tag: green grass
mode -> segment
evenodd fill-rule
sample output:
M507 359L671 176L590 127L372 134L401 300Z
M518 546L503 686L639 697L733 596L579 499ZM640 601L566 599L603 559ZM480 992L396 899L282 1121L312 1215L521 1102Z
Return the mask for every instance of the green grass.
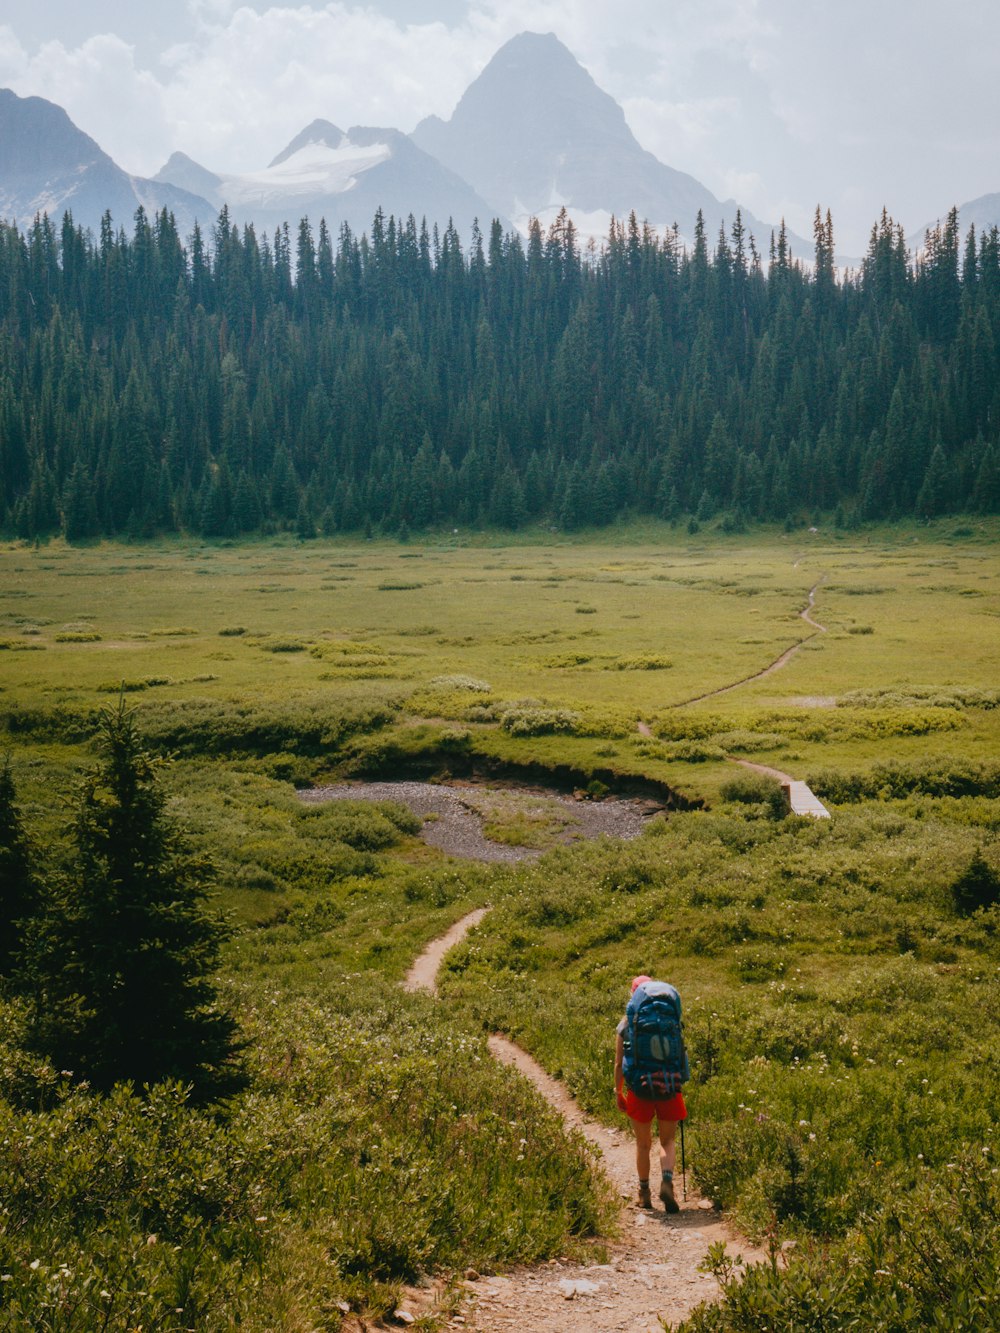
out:
M1 1185L18 1223L0 1227L1 1318L62 1328L106 1318L136 1327L181 1307L192 1327L337 1328L341 1305L377 1317L412 1276L551 1257L610 1229L613 1214L580 1141L566 1138L532 1093L486 1058L482 1031L499 1026L519 1038L599 1116L616 1117L610 1093L611 1036L633 972L665 973L683 991L694 1071L689 1151L700 1182L750 1233L800 1241L801 1314L823 1283L810 1244L851 1273L908 1197L940 1219L932 1186L963 1146L981 1157L1000 1109L997 917L957 915L949 888L979 849L998 866L1000 721L995 668L1000 627L1000 530L994 522L958 541L951 523L858 533L689 535L648 523L595 540L368 543L0 549L0 716L25 819L57 863L70 791L90 752L95 714L123 684L150 744L176 758L166 774L171 810L218 866L218 904L237 926L222 980L253 1043L253 1085L221 1118L206 1117L164 1092L154 1142L139 1133L150 1113L127 1094L107 1105L17 1054L15 1008L0 1048L1 1136L20 1146ZM574 844L571 816L549 799L473 791L492 837L545 852L537 865L485 868L452 862L420 840L414 819L393 804L304 807L292 788L346 773L437 775L448 770L512 771L565 786L653 780L708 808L655 821L635 844ZM450 963L439 1005L396 990L416 953L468 909L495 909ZM830 823L776 818L769 787L732 766L733 754L811 779L834 813ZM779 1273L730 1292L712 1327L737 1329L789 1294ZM697 703L686 702L759 671L813 632L798 616L814 586L816 633L780 672ZM865 1303L845 1277L843 1301ZM987 1201L976 1224L991 1235Z

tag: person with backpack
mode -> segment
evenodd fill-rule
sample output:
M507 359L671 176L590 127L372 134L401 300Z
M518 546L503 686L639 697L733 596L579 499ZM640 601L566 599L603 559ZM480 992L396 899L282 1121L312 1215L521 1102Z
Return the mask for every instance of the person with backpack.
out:
M629 1116L635 1134L639 1208L652 1208L649 1180L653 1118L657 1119L661 1172L659 1196L669 1214L680 1211L673 1189L677 1124L688 1117L681 1086L691 1076L681 1028L681 1001L674 986L642 975L633 978L625 1017L618 1023L614 1075L617 1106Z

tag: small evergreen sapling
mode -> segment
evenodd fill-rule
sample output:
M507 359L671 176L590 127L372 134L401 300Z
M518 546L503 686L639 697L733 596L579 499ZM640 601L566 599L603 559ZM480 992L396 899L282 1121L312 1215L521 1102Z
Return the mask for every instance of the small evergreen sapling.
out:
M64 882L58 887L39 954L30 1035L34 1047L102 1090L127 1079L139 1087L173 1077L192 1084L199 1095L218 1095L238 1085L236 1025L232 1017L218 1009L211 975L226 930L203 908L211 873L207 862L190 853L185 837L165 813L165 798L155 779L161 763L144 750L131 713L121 701L102 715L100 738L103 760L82 780L71 830L73 850Z

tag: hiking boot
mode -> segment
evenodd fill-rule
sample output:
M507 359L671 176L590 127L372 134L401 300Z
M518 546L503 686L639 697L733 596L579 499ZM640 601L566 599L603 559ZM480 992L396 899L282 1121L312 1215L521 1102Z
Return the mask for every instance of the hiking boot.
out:
M648 1182L640 1182L638 1188L638 1197L637 1199L638 1207L645 1209L651 1209L653 1206L650 1190Z
M665 1179L662 1180L659 1192L659 1197L664 1204L667 1213L675 1213L679 1212L679 1205L675 1197L673 1187L672 1181Z

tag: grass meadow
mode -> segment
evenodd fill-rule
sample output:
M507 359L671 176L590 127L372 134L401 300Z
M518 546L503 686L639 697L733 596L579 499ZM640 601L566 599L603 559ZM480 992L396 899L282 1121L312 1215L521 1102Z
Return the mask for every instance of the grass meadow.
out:
M682 990L692 1059L690 1162L701 1186L774 1258L741 1283L718 1261L726 1298L689 1321L691 1329L848 1328L968 1327L993 1327L1000 1218L993 1135L1000 1113L998 908L970 911L953 887L977 857L1000 884L1000 528L955 521L883 529L727 535L639 525L591 541L544 534L503 542L452 534L422 542L0 547L0 716L23 816L49 864L59 867L69 794L89 762L95 715L124 689L151 746L169 755L170 808L217 865L217 904L234 925L221 984L250 1041L251 1086L222 1111L191 1108L178 1088L98 1099L64 1072L39 1068L18 1050L18 1006L7 1001L0 1047L0 1327L331 1329L394 1309L402 1284L438 1279L437 1325L455 1306L451 1275L565 1253L613 1233L616 1215L589 1153L514 1076L488 1060L484 1034L498 1027L519 1039L595 1113L612 1121L612 1031L633 972L665 975ZM449 772L510 775L595 790L655 783L676 798L636 842L563 845L555 812L483 791L490 837L543 850L537 863L486 868L450 859L420 840L418 820L396 804L303 806L294 788L348 775L441 777ZM423 946L474 905L494 909L449 963L440 1003L403 995L396 985ZM831 808L831 821L783 818L734 757L806 777ZM750 680L799 643L782 669Z

